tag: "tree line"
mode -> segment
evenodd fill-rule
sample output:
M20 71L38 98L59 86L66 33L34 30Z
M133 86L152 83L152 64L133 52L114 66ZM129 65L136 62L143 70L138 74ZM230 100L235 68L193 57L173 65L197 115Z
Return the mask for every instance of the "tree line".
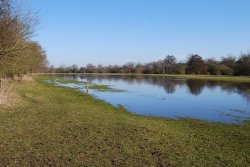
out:
M130 62L123 65L112 65L104 66L100 64L96 66L92 64L88 64L84 67L78 67L77 65L65 66L61 66L56 68L52 66L47 69L47 72L52 73L115 73L138 74L189 74L220 75L241 75L250 76L250 54L243 54L237 58L233 56L222 57L219 61L214 58L203 59L200 55L196 54L191 54L193 55L188 56L186 62L178 62L175 56L171 55L167 55L164 59L156 61L143 64Z
M38 23L38 18L36 15L36 13L29 9L27 5L23 4L16 0L0 0L0 78L8 78L29 73L37 72L46 68L47 64L46 53L38 42L32 41L31 39L35 32L35 29Z

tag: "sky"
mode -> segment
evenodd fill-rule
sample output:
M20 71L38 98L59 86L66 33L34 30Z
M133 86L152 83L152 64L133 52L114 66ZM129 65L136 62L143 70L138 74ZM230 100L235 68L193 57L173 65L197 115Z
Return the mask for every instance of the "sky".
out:
M250 52L250 0L30 0L31 7L34 11L38 11L40 22L33 40L39 41L42 46L46 51L50 65L58 66L75 64L79 66L84 66L89 63L96 65L101 64L105 65L116 64L120 65L129 62L143 63L162 59L167 55L174 55L179 60L186 60L186 57L191 54L200 54L204 59L211 57L218 59L224 56L231 55L237 56L241 54Z

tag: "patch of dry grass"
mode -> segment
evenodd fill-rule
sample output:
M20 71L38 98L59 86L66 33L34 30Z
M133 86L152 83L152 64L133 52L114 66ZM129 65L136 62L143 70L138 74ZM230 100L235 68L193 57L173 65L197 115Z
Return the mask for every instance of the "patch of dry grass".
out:
M12 80L10 79L3 80L2 83L0 90L0 107L8 107L18 103L20 101L20 97L17 94L15 90L16 88L17 87L24 83L22 82L27 82L24 84L27 84L33 81L32 77L28 75L23 75L25 76L15 77Z
M13 79L14 81L18 81L23 82L23 81L32 82L33 80L32 76L30 75L23 75L21 76L14 76Z
M15 100L14 85L12 81L7 80L2 82L2 87L0 89L0 105L2 106L11 105Z

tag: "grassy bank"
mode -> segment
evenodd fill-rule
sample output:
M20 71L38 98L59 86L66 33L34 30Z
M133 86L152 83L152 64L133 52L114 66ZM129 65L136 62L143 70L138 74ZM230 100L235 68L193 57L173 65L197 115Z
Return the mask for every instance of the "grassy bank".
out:
M250 84L250 77L248 76L224 76L208 75L166 75L168 74L164 75L165 76L176 78L180 78L181 80L181 78L190 79L194 79L211 80L225 81L230 82L249 82Z
M14 106L10 108L1 108L0 117L0 166L114 166L226 166L248 166L250 162L250 124L240 125L227 125L216 123L211 123L194 120L176 120L146 117L131 114L127 112L122 108L116 108L104 102L70 88L62 87L56 87L51 84L43 82L38 77L34 83L23 83L17 87L18 93L21 97L21 102L18 106Z

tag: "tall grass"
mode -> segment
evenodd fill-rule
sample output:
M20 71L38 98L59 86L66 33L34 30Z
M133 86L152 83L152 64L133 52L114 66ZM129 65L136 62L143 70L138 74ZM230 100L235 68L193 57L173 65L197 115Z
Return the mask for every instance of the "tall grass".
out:
M12 82L9 80L2 80L1 84L0 93L0 105L3 106L8 105L12 103L13 103L14 99L14 86L13 82Z

